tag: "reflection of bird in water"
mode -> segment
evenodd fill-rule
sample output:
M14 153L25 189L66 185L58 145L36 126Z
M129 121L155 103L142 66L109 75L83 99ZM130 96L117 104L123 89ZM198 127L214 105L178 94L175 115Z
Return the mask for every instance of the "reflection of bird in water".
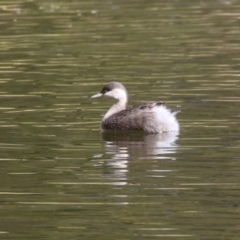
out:
M136 159L146 159L150 157L152 159L172 159L172 157L166 155L176 152L178 145L175 143L178 137L176 132L170 132L159 134L144 134L140 132L135 132L131 131L127 133L123 131L108 131L102 133L102 138L104 142L105 146L105 150L106 154L112 155L111 159L116 159L114 160L123 159L127 160Z
M117 82L110 82L104 86L100 93L93 95L92 98L100 97L103 96L112 98L116 100L116 102L108 111L105 115L102 120L101 128L104 130L143 130L149 133L160 133L172 131L179 131L179 124L175 116L177 112L172 112L165 106L163 102L147 102L138 104L130 108L126 109L126 107L128 100L128 96L127 91L121 83Z
M178 137L176 132L170 132L159 134L148 134L136 131L106 131L102 133L102 139L104 142L106 162L104 163L109 167L107 172L112 174L110 175L115 178L125 178L128 171L128 165L129 161L140 160L175 160L175 157L170 155L175 153L178 147L176 143Z

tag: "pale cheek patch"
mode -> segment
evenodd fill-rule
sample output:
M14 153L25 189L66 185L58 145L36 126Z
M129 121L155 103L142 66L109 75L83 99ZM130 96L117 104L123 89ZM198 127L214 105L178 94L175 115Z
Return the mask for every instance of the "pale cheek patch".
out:
M108 92L104 94L104 96L116 99L116 100L120 100L124 98L125 100L126 96L126 93L121 89L115 89L113 90Z

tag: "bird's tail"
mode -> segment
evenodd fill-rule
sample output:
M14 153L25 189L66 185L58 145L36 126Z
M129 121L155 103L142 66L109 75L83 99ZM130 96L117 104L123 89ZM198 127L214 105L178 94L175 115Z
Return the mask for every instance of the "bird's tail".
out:
M177 111L173 111L172 114L174 116L180 112L182 111L180 110L175 110Z

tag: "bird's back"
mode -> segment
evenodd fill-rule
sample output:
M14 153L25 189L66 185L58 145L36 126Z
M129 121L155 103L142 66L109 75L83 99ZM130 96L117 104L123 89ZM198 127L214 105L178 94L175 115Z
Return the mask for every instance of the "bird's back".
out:
M102 125L102 129L111 130L115 129L116 130L143 130L149 132L160 132L162 127L159 125L163 125L165 123L161 123L157 113L159 111L170 112L165 106L163 102L144 102L146 103L141 103L133 106L133 107L126 109L112 115L108 118L103 120Z

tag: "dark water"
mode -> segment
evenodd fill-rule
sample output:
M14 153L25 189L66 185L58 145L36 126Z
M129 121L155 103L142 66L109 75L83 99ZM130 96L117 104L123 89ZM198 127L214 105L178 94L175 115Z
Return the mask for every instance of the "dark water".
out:
M233 0L179 1L111 1L3 1L0 7L0 74L0 166L0 239L7 239L200 239L239 239L240 215L240 126L239 122L240 52L240 3ZM137 132L100 134L99 129L101 118L111 103L105 100L92 100L88 97L99 91L103 84L113 80L120 81L126 85L130 96L130 105L143 101L164 100L172 110L181 107L181 113L177 115L182 129L179 136L173 134L151 135Z

